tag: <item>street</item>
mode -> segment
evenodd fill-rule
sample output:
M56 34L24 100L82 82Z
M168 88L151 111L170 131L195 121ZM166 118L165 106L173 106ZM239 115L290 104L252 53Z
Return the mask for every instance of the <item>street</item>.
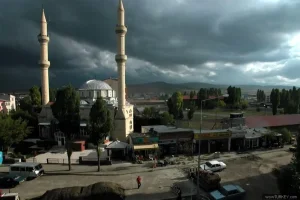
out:
M49 173L34 180L25 182L10 191L13 192L18 192L23 200L41 195L48 190L61 187L80 186L84 186L98 182L104 181L108 181L120 183L126 190L128 200L149 199L165 199L175 197L170 191L170 186L175 182L182 190L182 195L190 195L196 192L194 184L187 179L187 175L184 169L189 166L183 166L171 168L148 170L136 174L134 171L140 171L137 169L145 166L138 166L129 173L125 174L125 169L118 175L101 175L94 171L95 166L86 166L84 171L75 173L77 167L81 168L85 166L73 166L74 171L66 171L66 166L57 165L57 168L53 165L44 165L45 170ZM278 190L275 177L271 173L272 169L277 166L285 165L289 163L293 154L284 150L261 154L258 159L237 158L228 162L224 161L227 165L227 169L220 173L222 184L229 183L238 184L245 189L247 193L246 200L261 199L262 194L269 193L278 193ZM138 190L135 179L139 174L142 178L142 187ZM8 167L0 167L1 172L7 171Z

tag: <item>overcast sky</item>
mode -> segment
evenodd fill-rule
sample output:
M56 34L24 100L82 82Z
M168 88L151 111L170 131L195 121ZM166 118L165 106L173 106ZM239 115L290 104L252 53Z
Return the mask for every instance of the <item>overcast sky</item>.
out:
M123 0L125 9L126 23L128 30L126 37L126 52L128 59L126 66L126 83L138 83L156 81L177 82L204 82L222 84L268 84L293 85L300 86L300 0L143 0ZM50 33L49 58L51 65L49 69L50 85L56 87L70 83L77 87L87 80L92 79L103 79L117 76L116 65L114 58L116 51L116 35L114 31L117 20L117 8L118 0L43 0ZM38 65L39 55L39 45L37 38L39 32L41 13L41 0L1 0L0 13L0 90L7 89L21 89L35 85L40 85L40 69Z

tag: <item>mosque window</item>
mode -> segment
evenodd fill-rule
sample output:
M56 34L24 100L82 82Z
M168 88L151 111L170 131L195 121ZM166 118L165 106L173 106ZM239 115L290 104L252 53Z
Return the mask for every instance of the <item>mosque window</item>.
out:
M132 110L130 108L129 113L132 113Z
M131 119L130 124L132 124L132 120Z
M134 126L130 125L130 130L132 130L132 127Z
M89 97L92 97L92 93L93 92L89 91Z

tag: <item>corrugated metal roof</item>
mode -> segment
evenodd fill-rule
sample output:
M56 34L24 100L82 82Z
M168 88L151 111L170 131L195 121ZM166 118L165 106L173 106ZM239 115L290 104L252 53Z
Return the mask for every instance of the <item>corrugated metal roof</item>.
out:
M283 115L265 116L252 116L246 117L245 122L247 127L251 128L270 127L274 127L292 125L299 125L300 123L300 114L294 114L290 115Z

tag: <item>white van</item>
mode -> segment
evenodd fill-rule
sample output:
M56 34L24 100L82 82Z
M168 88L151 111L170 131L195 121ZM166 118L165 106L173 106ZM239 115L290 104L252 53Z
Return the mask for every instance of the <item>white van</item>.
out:
M41 164L39 163L33 163L20 162L10 165L9 174L12 175L16 175L23 176L31 178L36 178L34 177L40 176L44 174L44 170Z

